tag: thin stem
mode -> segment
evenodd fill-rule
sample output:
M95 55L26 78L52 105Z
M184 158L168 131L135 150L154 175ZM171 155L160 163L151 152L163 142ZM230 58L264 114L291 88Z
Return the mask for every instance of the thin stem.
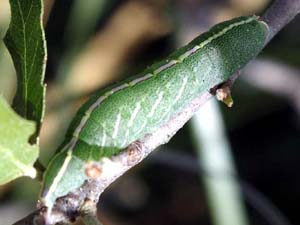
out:
M212 100L205 104L194 116L191 121L195 149L197 150L199 163L208 174L225 174L223 176L203 176L202 178L206 189L208 202L211 212L213 224L218 225L230 225L234 224L245 225L249 224L244 203L242 197L237 176L226 176L226 174L236 174L234 163L232 158L230 146L227 140L220 110L219 109L216 100Z

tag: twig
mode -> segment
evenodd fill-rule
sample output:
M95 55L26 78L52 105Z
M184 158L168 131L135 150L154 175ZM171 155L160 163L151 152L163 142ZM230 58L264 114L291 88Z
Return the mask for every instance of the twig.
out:
M205 102L212 96L207 92L195 100L182 112L172 119L155 133L145 137L145 139L133 144L126 150L110 159L107 163L111 163L119 169L114 171L110 175L109 177L101 177L95 180L89 180L80 188L72 192L66 196L57 200L53 211L51 214L52 223L64 222L78 217L80 209L87 199L97 202L100 195L105 189L108 186L125 172L145 158L147 155L160 145L165 143L185 124L200 107ZM300 9L300 0L277 0L266 12L262 19L270 26L270 34L266 43L270 41L273 36L299 13ZM43 210L40 210L16 223L18 225L41 225L45 224L40 215L43 215ZM103 162L98 165L103 166ZM30 222L28 218L32 219Z
M300 1L298 0L275 0L273 4L268 8L262 17L262 20L266 22L268 25L270 30L269 31L268 37L266 43L267 43L285 26L291 21L293 20L296 15L300 13Z

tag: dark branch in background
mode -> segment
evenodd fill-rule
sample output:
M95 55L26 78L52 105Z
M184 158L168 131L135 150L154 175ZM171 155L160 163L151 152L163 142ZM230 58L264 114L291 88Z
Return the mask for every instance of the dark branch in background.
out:
M40 216L41 212L41 210L37 210L33 212L27 216L15 223L13 224L16 225L44 225L45 223L43 217Z
M147 163L154 164L159 164L170 167L182 170L185 172L199 174L199 171L201 176L206 176L219 179L225 179L230 176L234 176L236 180L238 180L244 197L250 206L260 214L265 221L270 225L292 225L288 220L273 203L269 201L266 197L250 184L242 180L235 174L231 174L225 171L222 173L213 174L205 170L202 165L200 165L198 160L187 154L181 153L186 151L179 151L174 149L170 149L166 147L162 147L161 151L157 153L150 156Z
M76 190L64 197L57 200L53 214L53 220L56 222L66 222L71 219L72 220L80 216L79 213L81 207L84 203L88 199L96 204L100 195L105 189L108 186L125 172L138 163L157 147L165 142L175 134L178 129L186 122L201 105L211 97L208 93L206 93L191 104L189 108L178 118L172 121L164 127L163 127L161 131L155 134L149 136L142 140L142 148L137 147L134 149L128 149L113 157L111 161L113 163L119 163L123 166L122 170L117 172L111 177L104 180L99 180L87 181L80 189ZM261 18L270 26L270 32L266 44L287 24L300 12L300 0L276 0ZM43 209L36 211L18 222L14 225L44 225L43 216ZM162 132L167 132L169 136L165 137Z

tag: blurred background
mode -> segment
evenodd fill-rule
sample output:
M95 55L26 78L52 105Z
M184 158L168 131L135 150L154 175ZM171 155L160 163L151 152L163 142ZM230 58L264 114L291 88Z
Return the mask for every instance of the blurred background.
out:
M174 136L170 142L153 153L142 163L124 175L106 190L99 203L99 216L105 225L137 224L176 225L277 225L300 224L299 210L300 198L300 182L299 177L300 161L300 16L282 30L261 53L258 57L243 69L233 88L234 107L230 108L211 100L197 116ZM108 84L136 74L151 64L162 59L177 48L187 43L216 23L242 15L261 14L272 1L268 0L84 0L44 0L45 11L44 20L48 50L48 61L46 75L47 90L46 113L40 139L42 164L46 165L63 138L66 130L78 107L92 94ZM20 178L0 188L0 224L10 224L24 216L34 209L38 197L40 184L28 178ZM10 103L14 97L16 83L15 72L9 55L1 39L0 44L0 92ZM9 23L10 13L8 0L0 0L0 37L3 38Z

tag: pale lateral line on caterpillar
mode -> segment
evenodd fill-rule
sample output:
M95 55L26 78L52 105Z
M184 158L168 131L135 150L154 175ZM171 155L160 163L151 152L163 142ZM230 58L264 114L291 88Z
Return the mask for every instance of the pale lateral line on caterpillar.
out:
M128 129L129 128L133 125L133 122L139 111L141 107L141 102L137 102L136 106L127 125Z
M178 93L175 99L172 103L172 105L171 103L168 110L166 110L166 111L161 117L162 119L165 118L170 111L170 110L176 103L181 97L183 94L183 92L186 86L188 79L188 78L186 75L183 79L183 84L182 84Z
M151 118L153 116L156 109L159 105L163 97L164 93L164 91L160 91L158 97L158 98L155 102L152 108L151 109L150 113L146 116L149 118Z
M103 129L103 135L102 144L101 142L102 146L101 145L102 149L105 145L106 139L107 136L105 131Z
M119 112L117 116L116 123L115 121L114 131L112 137L114 140L116 138L119 130L121 118L121 113Z
M166 69L170 68L170 67L179 63L181 62L177 60L172 60L166 64L161 66L155 70L153 72L154 75L156 75L165 70Z
M54 179L52 184L49 189L48 193L50 193L54 192L56 188L57 187L59 182L67 169L68 165L71 160L72 156L72 152L73 151L69 150L68 149L67 156L64 161L64 162L57 175ZM51 195L47 194L45 198L46 201L46 199L48 198L46 197Z
M174 104L180 99L182 95L188 80L188 78L186 75L183 79L183 83L175 99L173 103Z
M193 54L197 51L202 49L205 46L214 40L220 37L235 27L254 21L257 18L253 17L248 18L248 19L231 24L223 29L222 30L201 43L195 46L186 52L181 55L177 60L172 60L164 65L161 66L155 70L151 73L145 75L145 76L137 78L132 81L128 83L125 83L117 87L113 88L102 96L99 97L88 109L85 113L85 115L80 122L78 126L73 133L73 137L70 142L70 147L68 151L68 156L63 164L64 167L66 160L69 164L70 159L67 159L69 157L72 158L72 151L77 142L79 138L79 134L85 125L91 114L104 100L116 92L128 87L131 87L143 81L147 80L161 72L173 66L183 62L183 60ZM52 194L56 187L52 189L52 186L60 181L64 173L60 173L60 170L57 175L54 179L55 182L52 183L47 194L46 193L45 199ZM70 151L70 156L69 154ZM67 164L66 167L67 169Z

